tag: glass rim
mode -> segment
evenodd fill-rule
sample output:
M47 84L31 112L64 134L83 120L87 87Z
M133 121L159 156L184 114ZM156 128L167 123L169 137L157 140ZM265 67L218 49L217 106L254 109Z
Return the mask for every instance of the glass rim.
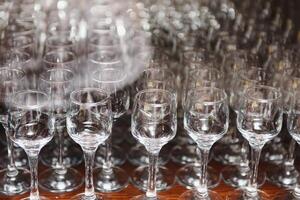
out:
M176 101L176 95L175 95L171 92L168 90L162 89L150 88L152 89L147 89L141 90L136 94L134 99L135 99L134 103L138 103L138 101L137 101L141 96L141 95L152 92L159 92L168 94L168 97L169 95L171 101ZM173 104L167 103L147 103L150 105L161 105L161 106L170 104L171 105Z
M46 53L43 57L42 61L47 64L58 64L56 65L62 64L75 63L77 62L76 54L73 52L68 50L56 49L57 50L53 50ZM57 62L49 61L49 60L45 58L50 55L56 55L54 54L59 55L57 54L62 53L69 56L71 55L74 59L68 61L62 62Z
M4 71L14 71L21 74L21 77L18 77L17 79L6 81L2 81L5 82L9 82L17 80L21 80L24 79L25 75L25 72L21 69L17 68L5 67L0 67L0 73Z
M115 52L108 49L99 49L99 51L94 51L88 54L88 62L93 63L91 64L104 65L113 65L122 64L122 60L118 58L115 58L109 61L103 61L95 59L92 57L91 56L98 54L102 55L101 54L101 52L104 53L102 52L108 53L106 52L113 53Z
M52 83L54 84L56 83L61 84L71 82L73 79L74 81L74 72L71 70L67 68L52 68L48 69L41 74L40 79L45 82L52 84ZM63 80L59 81L55 80L49 80L44 76L48 73L53 71L60 71L68 73L67 75L71 75L71 78L67 80Z
M56 35L57 34L49 36L46 40L45 43L46 49L47 47L50 48L58 48L56 49L65 48L74 47L74 48L76 47L76 43L75 39L70 36L67 34L62 34ZM71 41L73 43L69 44L55 45L54 45L49 42L54 40L55 39L59 39L59 40L63 39L67 39L67 41Z
M244 97L261 102L262 103L266 103L280 100L282 98L282 94L280 90L274 87L263 85L254 85L249 87L248 87L243 94ZM252 95L254 94L249 92L251 91L255 91L257 89L265 89L271 91L272 91L273 94L277 94L277 97L269 98L259 98Z
M116 83L122 83L127 77L127 73L121 73L124 70L120 70L116 68L101 68L103 69L98 69L93 72L92 75L92 80L98 83L108 83L106 84L113 83L111 84ZM122 79L114 80L100 80L95 77L96 73L98 73L102 74L100 73L104 71L119 71L116 73L121 72L119 73L123 75L121 78Z
M188 96L192 93L195 92L212 91L213 90L218 92L223 95L222 96L219 100L211 101L198 101L198 103L209 105L220 104L218 103L224 102L228 100L228 96L224 89L222 89L215 87L196 87L198 88L194 88L190 89L187 93L187 97Z
M17 92L12 95L12 105L14 105L14 107L21 109L27 109L25 110L34 109L39 109L47 106L48 104L49 96L45 93L41 91L37 90L23 90L18 92ZM45 97L46 99L46 101L42 103L34 105L28 105L26 106L22 104L16 102L15 100L18 95L22 95L20 94L40 94L40 95Z
M91 87L87 88L82 88L78 90L72 91L70 95L70 101L75 104L81 106L86 106L91 107L101 105L105 105L109 102L111 97L110 96L106 91L99 88L94 88ZM75 99L75 95L84 92L89 92L91 91L96 91L106 96L105 97L105 98L97 102L91 102L83 103Z

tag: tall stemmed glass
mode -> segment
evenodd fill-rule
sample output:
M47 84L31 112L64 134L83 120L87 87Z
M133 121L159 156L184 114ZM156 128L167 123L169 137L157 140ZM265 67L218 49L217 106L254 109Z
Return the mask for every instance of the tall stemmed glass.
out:
M63 49L56 50L45 52L45 55L43 56L42 63L43 68L45 71L56 68L63 68L68 69L75 73L78 68L78 60L76 56L73 52ZM65 145L63 149L63 160L65 167L78 166L82 161L82 152L79 146L70 139L66 133L65 138ZM41 160L44 165L55 168L58 162L59 152L57 147L59 141L55 139L50 142L41 152ZM73 82L75 83L74 87L80 85L77 80Z
M100 88L104 90L108 91L111 97L112 109L114 121L118 120L121 116L125 114L129 107L129 91L124 85L124 81L126 77L126 72L118 67L116 68L107 68L99 69L93 72L92 77L92 83L93 87ZM118 191L128 186L128 176L126 172L122 169L118 167L113 165L111 158L112 146L112 142L111 137L105 142L105 161L102 167L95 170L95 181L96 189L102 192Z
M251 67L246 69L242 69L237 72L232 79L231 85L229 89L230 93L230 112L231 110L230 119L230 126L229 131L233 131L232 135L235 139L235 143L231 145L234 153L240 156L237 156L238 159L233 161L231 166L226 166L222 171L223 179L225 183L234 187L242 188L246 186L249 180L249 171L250 173L248 156L249 154L249 146L246 140L242 138L238 131L236 127L236 117L238 112L239 106L239 102L242 96L246 89L252 86L257 85L268 85L270 80L272 80L272 74L261 68ZM265 172L260 172L260 175L258 177L258 186L264 184L266 175L265 176ZM234 139L231 140L233 143Z
M292 94L292 103L289 107L287 122L287 125L288 131L294 140L299 144L300 144L300 136L299 138L300 132L300 126L299 122L300 118L300 95L299 90ZM296 200L300 199L300 187L299 180L298 182L293 190L290 191L285 194L278 195L273 199L276 200Z
M258 86L248 87L240 100L239 109L237 116L237 128L245 139L249 142L251 149L250 176L250 180L244 190L238 190L228 195L228 199L232 200L239 199L271 199L268 195L257 189L258 185L257 181L258 171L258 166L262 148L268 142L278 135L281 130L282 124L282 112L283 114L282 97L280 91L272 87L257 85Z
M267 171L269 180L273 183L279 186L291 189L295 187L298 181L299 174L294 164L295 159L295 155L296 141L292 138L288 138L290 141L287 150L287 155L283 155L283 162L281 165L277 165L271 168ZM284 97L284 113L283 115L284 117L282 133L281 137L287 137L288 128L286 124L288 112L290 108L290 104L292 99L292 93L299 91L300 87L300 83L299 72L297 68L294 69L286 70L287 73L282 77L283 73L278 74L279 78L284 80L283 81L281 90ZM281 144L283 139L279 137ZM278 148L278 143L277 145L273 145Z
M29 164L31 173L31 187L30 196L25 200L47 199L47 198L39 196L38 183L38 156L40 151L53 137L54 133L54 129L55 117L49 114L49 106L48 108L50 102L48 96L44 93L39 91L29 90L26 90L15 93L11 100L10 113L9 119L10 121L10 139L12 140L22 148L24 149L27 154L29 160Z
M213 68L207 68L203 67L198 69L190 70L186 79L186 84L185 82L184 89L182 99L181 99L183 108L185 106L185 102L188 97L188 92L192 89L204 87L219 87L223 86L224 82L224 78L222 73L218 70ZM193 188L199 184L199 177L201 173L201 168L200 170L201 163L201 159L197 154L197 144L187 144L181 145L182 151L175 151L175 152L179 153L188 151L189 149L193 149L195 155L194 162L188 164L183 167L177 171L176 176L178 182L182 185L188 188ZM210 167L208 167L208 184L207 182L209 188L215 187L219 184L220 180L220 175L217 171Z
M72 168L69 168L65 166L63 161L64 141L66 130L66 119L67 107L70 96L70 94L73 90L74 78L74 73L70 70L62 68L55 68L46 71L41 74L40 81L41 90L45 91L50 97L51 102L50 106L50 110L55 116L56 122L55 127L55 131L58 136L58 144L59 152L57 160L56 166L45 171L41 175L40 181L40 185L42 188L52 192L69 192L74 190L81 186L83 182L83 179L78 171Z
M21 85L25 84L25 75L23 71L12 68L4 67L0 69L0 102L1 106L0 111L0 119L1 123L4 127L7 140L7 150L9 162L7 164L7 168L0 171L0 193L7 195L14 195L21 194L29 190L29 172L25 169L17 168L15 164L14 153L14 147L13 143L9 137L9 131L10 133L9 126L8 118L9 112L9 103L13 94L20 89Z
M145 195L138 196L133 198L134 200L155 199L166 199L162 197L157 195L156 190L156 174L158 154L162 147L175 137L176 133L177 125L177 107L176 96L172 93L166 90L158 89L147 89L139 92L135 97L133 109L132 114L132 134L138 141L144 145L149 154L149 168L148 183L147 190Z
M164 68L152 67L156 65L162 66L164 63L151 63L151 67L144 70L141 76L135 85L135 93L147 89L162 89L167 90L177 97L177 94L175 82L175 77L171 70ZM136 165L140 165L132 174L131 182L135 186L141 190L147 190L148 173L149 169L148 170L149 158L148 153L144 146L145 145L138 144L132 148L131 148L129 156L130 162ZM163 166L169 159L169 151L165 145L160 152L158 162L156 173L156 189L159 191L165 190L171 187L174 183L174 176L169 169Z
M111 106L110 95L106 92L102 90L95 88L83 88L83 89L72 92L70 96L70 102L69 109L67 115L67 129L70 136L74 141L80 145L84 152L85 166L85 192L77 195L71 198L80 200L85 199L98 200L102 199L102 195L94 193L93 174L93 169L94 159L95 153L99 145L107 139L111 133L112 123L112 111Z
M201 166L201 173L199 179L200 179L199 183L196 187L196 189L188 191L181 195L178 199L190 200L194 199L209 200L221 199L217 193L208 190L207 185L207 167L209 152L214 143L223 137L228 129L229 117L229 113L227 97L225 91L214 87L204 87L202 88L196 88L189 90L187 96L190 98L187 98L185 103L184 110L184 126L191 138L196 142L198 146L201 159L200 168Z

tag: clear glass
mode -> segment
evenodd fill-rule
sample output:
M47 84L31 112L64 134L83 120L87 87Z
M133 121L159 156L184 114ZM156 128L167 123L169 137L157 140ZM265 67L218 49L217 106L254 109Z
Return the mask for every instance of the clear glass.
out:
M93 72L92 77L92 83L93 87L101 88L102 89L108 91L111 97L113 117L115 122L119 118L125 114L129 107L129 93L128 89L124 85L124 81L126 77L126 72L120 68L116 67L114 68L109 68L99 69ZM116 166L114 166L111 158L112 152L112 138L110 137L105 144L105 161L103 164L103 166L95 170L95 181L96 189L102 192L106 192L119 191L126 187L129 182L129 178L126 172L122 169Z
M159 89L148 89L139 92L135 97L133 109L132 114L132 134L140 143L144 145L149 154L149 172L147 190L145 195L138 196L133 198L137 200L140 199L165 199L162 197L157 195L156 186L156 178L157 160L159 152L163 146L175 137L177 125L177 115L176 100L175 95L165 90Z
M249 87L242 96L240 107L237 118L237 126L243 137L249 142L251 149L250 175L250 179L247 185L243 191L238 191L233 195L228 197L231 199L249 199L258 198L263 199L267 198L267 195L257 189L258 166L262 148L265 144L278 135L281 130L282 124L282 115L283 111L282 98L280 91L272 87L258 85L258 86Z
M296 90L292 92L292 103L291 101L289 112L288 110L287 127L288 131L294 140L295 141L299 144L300 144L300 127L298 121L299 123L300 115L300 98L299 100L300 95L298 91ZM276 200L287 200L285 199L292 200L298 200L300 197L300 188L299 177L295 187L290 191L283 194L278 195L273 199Z
M162 61L156 61L156 62L149 63L150 67L144 70L134 85L134 94L142 90L149 89L164 89L169 91L177 97L176 79L174 74L171 70L167 68L167 64ZM139 165L144 165L134 170L132 178L132 183L139 189L145 191L147 190L148 182L148 178L149 170L147 165L149 164L149 154L145 148L137 144L137 145L132 148L131 149L129 157L135 159L131 159L130 161ZM161 163L168 161L169 157L169 151L164 147L160 154L158 160L158 164L156 170L156 189L160 191L166 190L171 187L175 183L174 177ZM146 163L142 161L146 158Z
M24 193L28 191L30 185L28 181L30 175L28 171L24 168L17 168L15 164L14 149L14 145L9 136L12 131L9 128L9 120L8 120L10 109L11 96L17 91L21 89L20 83L25 85L25 75L23 71L17 69L4 67L0 69L0 96L1 94L0 103L0 121L5 130L7 141L7 147L8 161L6 169L0 170L0 193L7 195L15 195Z
M66 128L66 117L68 102L70 97L70 93L73 91L74 85L74 73L68 69L60 68L54 68L44 72L40 76L40 89L44 91L49 94L51 102L50 107L50 111L55 117L55 132L58 137L58 144L59 152L56 165L54 168L51 168L41 173L40 178L40 186L45 190L58 193L63 192L69 192L74 190L80 187L83 183L83 179L80 173L76 170L72 168L68 168L64 165L63 158L63 154L65 142L64 140L65 136Z
M112 114L111 103L110 98L108 93L102 90L95 88L84 88L84 89L75 91L71 93L70 98L70 102L69 109L67 115L67 129L70 136L74 141L80 145L83 150L84 154L85 164L85 192L77 195L71 198L80 200L85 199L102 199L102 196L94 192L93 172L94 156L96 151L98 147L101 143L105 142L111 133L112 123Z
M208 190L207 183L207 168L209 152L213 144L224 136L228 129L229 121L229 111L227 97L225 91L212 87L209 88L195 88L188 91L188 96L191 98L187 98L185 103L184 110L184 126L187 132L192 139L197 143L199 150L199 154L201 158L201 162L199 166L200 171L201 171L199 179L199 185L196 186L194 190L187 191L178 198L187 200L190 199L204 199L202 200L222 199L217 194L213 192Z
M14 142L24 149L28 156L31 175L31 179L30 196L26 199L30 200L43 199L47 199L39 196L38 183L38 156L41 149L53 138L54 134L54 125L55 119L48 111L48 106L50 101L48 97L45 93L38 91L29 90L25 90L17 93L12 97L11 101L9 121L11 126L9 137Z

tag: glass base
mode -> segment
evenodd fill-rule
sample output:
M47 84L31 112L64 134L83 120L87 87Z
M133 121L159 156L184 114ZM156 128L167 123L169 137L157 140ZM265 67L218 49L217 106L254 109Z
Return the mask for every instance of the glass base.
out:
M271 141L272 142L268 145L266 147L263 151L262 156L262 160L265 162L272 164L281 164L283 163L285 158L286 158L287 152L283 144L283 142L280 142L274 143Z
M14 159L16 167L21 168L27 168L28 166L28 161L27 156L24 150L20 148L14 148L14 152L13 150L14 155ZM7 150L6 148L2 151L1 151L0 155L3 155L1 156L0 157L0 168L6 168L9 161L8 158Z
M248 182L249 178L249 175L246 173L241 173L237 167L235 166L228 166L224 168L221 173L222 173L222 177L225 183L233 187L242 188L246 186ZM258 173L257 184L258 182L258 187L262 186L265 182L266 178L266 173L264 172L259 171Z
M44 190L49 191L55 193L70 192L75 190L79 188L83 183L84 178L82 176L77 170L70 168L66 169L60 173L54 169L49 169L41 173L39 179L39 186Z
M222 144L219 144L214 147L213 150L215 157L214 155L214 160L223 164L224 165L238 165L241 161L242 160L241 153L242 144L240 143L235 143L233 144L226 145Z
M182 194L178 199L181 200L222 200L222 197L215 192L209 190L208 192L208 196L204 197L203 196L199 196L199 195L196 190L192 190L188 191Z
M256 195L255 196L251 196L247 195L245 191L241 190L236 190L232 192L227 195L226 200L270 200L271 198L268 194L262 191L258 190Z
M94 197L95 198L93 198L89 196L85 196L85 194L83 193L81 193L77 195L72 197L70 200L102 200L106 199L105 196L105 195L97 193L96 192Z
M119 166L124 164L127 158L127 156L123 149L117 146L113 146L112 149L111 161L113 166L117 165ZM105 161L105 152L106 150L104 145L100 145L96 153L95 160L95 165L98 167L102 167Z
M294 191L290 191L290 192L282 194L280 194L276 195L274 199L272 200L299 200L300 198L300 197L295 196L293 192Z
M173 186L174 182L174 174L168 169L164 167L160 166L158 168L157 166L156 183L156 190L158 191L162 191L168 189ZM143 166L139 167L135 170L134 171L131 178L131 181L134 186L140 190L145 191L147 190L148 176L148 166Z
M199 179L200 173L199 166L194 166L196 165L192 164L183 167L177 171L176 175L176 179L179 184L189 189L191 189L197 187L199 184ZM208 188L213 188L219 185L220 181L220 176L219 172L211 167L208 167L208 182L207 184Z
M51 200L51 199L46 197L40 196L39 195L39 200ZM23 198L20 200L31 200L30 197L25 197L27 198Z
M146 197L146 195L141 195L134 197L129 200L168 200L169 198L161 196L162 195L157 195L157 196L153 198L154 197L150 198L152 197Z
M83 161L83 154L81 149L77 146L65 146L64 149L63 156L63 160L64 166L68 168L80 165ZM51 146L47 146L42 150L41 155L41 161L43 164L44 165L48 167L55 168L58 161L58 155L59 153L58 148L54 148Z
M120 191L128 186L129 182L129 178L127 174L123 169L116 167L112 167L112 173L106 173L102 168L98 168L94 169L94 185L95 189L101 192L115 192Z
M184 144L186 145L178 145L173 148L171 154L171 158L173 162L179 164L184 165L194 163L197 161L197 156L196 152L197 146L195 145L190 145Z
M149 161L149 157L148 153L145 148L145 147L141 145L137 145L130 149L128 156L128 159L131 164L136 166L147 165ZM169 160L169 152L167 148L163 147L159 153L158 162L159 165L165 165Z
M30 172L26 169L18 168L18 171L16 175L14 176L8 176L7 169L1 170L0 173L0 193L8 196L19 195L29 191L30 185Z
M284 188L291 189L295 187L297 183L297 180L299 176L299 174L295 168L293 167L295 166L291 166L288 168L284 168L284 166L272 166L267 172L267 174L268 180L274 184Z

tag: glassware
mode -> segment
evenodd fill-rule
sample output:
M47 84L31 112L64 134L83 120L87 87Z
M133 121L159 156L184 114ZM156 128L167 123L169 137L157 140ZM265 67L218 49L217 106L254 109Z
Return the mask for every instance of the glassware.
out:
M78 63L77 56L73 52L63 49L56 50L50 51L45 53L42 60L42 66L45 71L57 68L63 69L67 69L73 72L77 72L78 67ZM63 160L65 167L69 167L76 166L82 163L83 159L82 156L82 152L77 144L71 140L67 134L65 136L65 145L66 145L63 149ZM41 153L41 160L44 165L50 167L55 168L58 162L57 158L59 157L59 152L57 147L59 147L57 137L54 137L54 140L47 145L43 149ZM80 85L79 80L80 79L76 79L73 84L75 84L74 87Z
M14 151L14 145L9 136L10 132L8 116L9 116L10 108L9 108L11 100L11 96L17 91L21 89L21 87L25 85L25 75L23 71L14 68L2 67L0 70L0 94L1 96L0 101L1 105L0 114L0 119L1 123L5 130L7 144L8 162L6 168L0 171L0 193L7 195L16 195L21 194L28 191L30 186L28 181L29 179L29 172L24 168L17 168L15 164Z
M10 131L9 135L10 139L24 149L27 154L29 160L29 164L31 173L31 180L30 197L24 198L29 200L38 199L47 199L47 198L39 196L38 183L38 156L41 149L53 138L54 134L54 129L55 117L50 115L48 111L49 99L47 95L39 91L29 90L23 90L25 91L18 92L13 96L11 100L9 122L10 126Z
M153 62L149 65L156 66L145 69L139 78L134 85L135 89L134 93L147 89L162 89L170 91L177 99L177 94L175 81L175 77L172 71L165 67L161 67L164 63L159 62L155 64ZM148 172L149 156L145 159L148 152L146 148L142 145L138 144L132 148L129 153L130 163L137 163L141 166L134 170L131 177L131 181L134 186L141 190L146 191L148 184ZM170 151L167 145L160 150L158 161L158 165L156 171L156 190L159 191L165 190L171 187L174 183L174 176L169 169L161 165L164 163L168 163ZM143 159L146 161L143 163Z
M179 199L185 199L183 200L193 199L210 200L217 199L221 199L218 194L207 189L207 167L209 151L215 142L222 138L228 129L229 117L229 111L228 106L227 97L226 93L222 90L214 87L205 87L203 88L196 88L189 90L187 94L188 98L186 100L184 108L184 126L190 136L198 145L199 151L201 158L200 169L201 173L199 179L200 179L199 183L194 190L187 191L180 196Z
M268 142L279 134L282 126L282 115L283 111L282 98L280 91L273 87L258 85L257 86L249 87L243 95L239 105L239 111L237 115L237 125L238 129L242 135L249 143L251 148L250 179L247 185L244 189L235 191L228 195L228 198L233 200L238 199L271 199L268 195L263 192L258 190L257 187L258 166L262 148Z
M58 143L59 153L55 167L47 170L41 173L40 178L40 186L45 190L52 192L69 192L74 190L80 187L83 183L83 179L78 171L72 168L69 168L64 165L63 158L64 148L65 144L64 140L66 131L66 117L67 107L70 95L73 90L74 82L74 73L68 69L60 68L53 68L42 73L40 79L40 84L41 90L45 91L50 97L51 103L50 110L55 117L56 121L55 127L55 131L58 137Z
M85 164L85 192L77 195L71 198L72 200L79 199L77 200L88 199L96 199L100 200L103 196L94 192L93 173L94 156L97 149L100 144L104 142L108 138L111 133L112 121L112 111L110 97L108 93L102 90L94 88L84 88L80 90L73 91L70 96L70 102L69 109L67 115L67 129L70 136L74 141L80 145L83 150L84 154Z
M181 101L182 101L182 107L185 107L185 102L188 96L188 92L192 89L204 87L218 87L223 86L224 78L222 73L216 69L212 68L207 68L203 67L198 69L190 70L186 79L186 83ZM197 145L187 143L185 148L182 149L182 154L186 154L185 149L193 148L193 152L195 159L194 163L190 163L177 171L176 176L177 181L182 185L189 188L192 188L198 185L200 174L201 156L198 156L197 151L199 151ZM211 188L215 187L219 184L220 180L220 176L218 172L213 168L209 167L208 174L208 186Z
M231 85L229 89L230 97L230 108L231 113L230 118L230 128L229 130L233 138L232 143L234 140L233 149L236 154L240 155L237 161L234 166L226 166L222 171L222 176L225 183L234 187L242 188L246 186L249 179L249 172L250 172L248 159L249 151L249 146L245 140L238 133L236 126L236 117L239 107L239 102L245 90L249 87L256 85L268 85L272 79L273 73L269 73L265 70L261 68L255 67L251 67L248 69L240 69L234 76ZM266 175L265 172L260 172L260 174L258 177L258 185L260 186L264 184Z
M105 68L96 70L92 74L92 83L93 87L100 88L107 91L110 95L112 104L113 117L115 121L126 113L129 107L129 93L128 89L124 86L124 81L126 77L126 72L118 67L113 68ZM127 187L129 178L126 172L122 169L113 165L111 158L112 146L112 140L110 136L105 144L105 161L101 168L97 168L94 172L95 176L94 180L96 189L102 192L106 192L119 191Z
M149 153L149 166L148 183L147 190L145 195L141 195L133 198L131 198L135 200L142 199L166 199L162 197L157 195L156 188L156 180L157 160L159 152L163 146L175 137L177 124L176 97L175 95L168 91L160 89L147 89L139 92L135 97L135 99L132 114L132 135L142 144L143 144Z

